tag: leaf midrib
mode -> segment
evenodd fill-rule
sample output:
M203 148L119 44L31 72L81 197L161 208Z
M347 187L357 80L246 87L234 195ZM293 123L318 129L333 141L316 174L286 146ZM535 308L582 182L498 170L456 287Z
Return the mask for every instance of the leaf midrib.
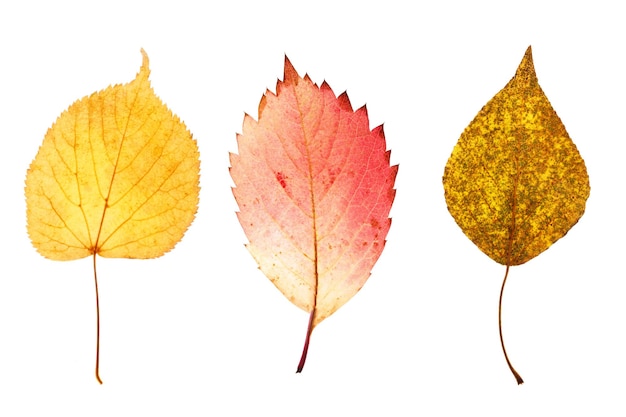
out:
M314 323L314 319L317 309L317 302L319 278L318 271L318 248L317 229L316 206L316 202L314 188L312 159L309 147L309 139L305 128L304 127L304 113L302 112L297 90L297 85L294 85L294 96L300 122L299 124L302 131L302 135L304 142L305 155L307 163L309 187L311 200L312 233L313 243L314 286L313 287L313 301L311 313L311 324Z
M96 254L99 250L99 243L106 214L109 206L108 203L113 185L116 176L117 170L124 145L127 135L128 128L138 97L140 91L138 88L129 108L128 114L125 118L125 123L119 148L116 160L113 166L113 170L106 197L104 199L104 205L97 236L93 249ZM117 105L117 100L114 101Z

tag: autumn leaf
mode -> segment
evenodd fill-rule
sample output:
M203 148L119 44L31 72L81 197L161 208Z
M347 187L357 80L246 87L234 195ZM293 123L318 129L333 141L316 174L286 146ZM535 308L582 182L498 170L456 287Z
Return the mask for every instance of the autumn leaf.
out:
M230 154L230 172L235 184L233 192L239 207L238 218L249 241L247 247L262 271L291 302L310 314L303 353L297 371L301 371L305 362L312 330L355 295L364 284L383 249L390 224L389 213L396 192L393 187L398 166L390 166L382 125L370 131L366 107L353 111L346 92L337 97L325 81L319 88L307 76L300 78L285 56L284 81L277 83L275 95L268 91L260 101L258 122L245 115L242 134L237 137L239 154Z
M143 63L135 79L128 84L111 86L104 90L78 100L62 113L46 134L43 142L27 173L25 190L27 206L27 230L33 244L41 255L52 260L72 260L92 256L96 291L97 325L96 377L101 384L99 373L99 305L95 255L112 258L156 258L171 250L181 238L193 220L197 209L199 189L199 156L196 143L183 122L168 109L154 93L148 78L150 73L148 55L142 49Z
M499 306L500 340L507 363L519 384L524 382L510 363L503 341L501 323L502 296L510 266L523 264L547 249L567 233L583 214L590 191L589 180L584 162L562 123L538 83L529 46L513 79L484 106L462 134L453 150L445 168L443 182L448 209L460 228L481 250L495 261L506 266L505 276L501 288Z

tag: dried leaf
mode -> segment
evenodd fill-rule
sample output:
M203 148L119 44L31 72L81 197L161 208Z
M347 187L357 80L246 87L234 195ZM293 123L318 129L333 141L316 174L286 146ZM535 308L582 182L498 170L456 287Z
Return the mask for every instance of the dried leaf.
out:
M486 254L497 262L506 266L503 289L510 266L523 264L545 250L567 233L583 214L590 189L588 176L584 162L562 123L538 83L529 47L513 79L485 105L461 135L446 165L443 180L446 201L449 211L465 234ZM506 354L500 328L502 347L508 364L520 385L524 381L512 367Z
M238 218L249 241L247 247L263 272L290 301L310 314L305 345L298 371L304 366L312 329L345 303L363 286L382 251L390 224L389 213L395 194L393 187L398 166L390 167L382 126L370 131L366 107L354 111L345 93L336 97L326 82L317 87L308 77L300 78L286 57L283 81L277 83L276 96L268 91L260 102L258 123L247 114L244 119L242 135L238 135L238 154L231 154L231 175L236 186L233 191L239 207Z
M94 256L94 278L96 254L105 257L148 259L158 257L172 249L181 238L193 220L197 209L199 189L199 156L196 143L183 123L157 97L150 86L147 54L142 49L143 63L135 79L128 84L112 86L75 102L62 114L48 131L38 152L27 173L26 190L28 232L34 246L44 257L55 260L71 260ZM98 373L99 347L96 362L96 376L101 383ZM98 347L99 343L99 314L98 310Z

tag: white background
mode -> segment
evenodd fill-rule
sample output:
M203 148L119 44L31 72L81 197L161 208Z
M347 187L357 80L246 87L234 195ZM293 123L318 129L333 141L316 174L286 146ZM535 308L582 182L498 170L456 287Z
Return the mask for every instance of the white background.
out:
M136 2L128 1L86 2L3 2L0 8L0 266L0 416L43 415L334 415L625 415L625 383L624 182L626 65L624 13L618 2L467 2L325 1L301 2ZM228 167L245 111L256 118L259 98L282 77L285 53L302 76L306 71L318 85L325 79L337 94L347 90L354 108L367 104L372 128L383 122L393 164L400 164L388 243L363 290L315 330L304 373L295 374L309 315L289 303L262 274L244 247L245 237L236 218ZM141 64L140 47L149 53L154 91L185 122L197 140L201 155L201 200L197 218L179 245L164 257L150 261L99 259L102 325L101 364L102 387L95 381L95 305L91 260L56 262L44 259L32 248L26 232L23 187L26 171L51 123L74 101L111 84L132 81ZM497 302L504 269L479 251L463 234L446 210L441 179L445 163L461 132L485 103L510 80L530 43L540 83L587 163L592 190L585 215L566 237L527 264L512 268L504 299L504 331L510 358L527 383L517 386L504 361L498 339Z

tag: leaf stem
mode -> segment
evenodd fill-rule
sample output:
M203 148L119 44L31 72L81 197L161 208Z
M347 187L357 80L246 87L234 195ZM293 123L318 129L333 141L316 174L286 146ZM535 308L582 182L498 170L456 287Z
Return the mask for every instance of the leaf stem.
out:
M508 366L516 379L519 386L524 383L522 378L513 367L509 359L505 348L502 331L502 318L501 320L502 312L502 302L504 287L507 279L510 266L507 264L505 274L500 292L499 303L498 322L499 320L499 332L502 349Z
M315 308L311 311L307 331L303 351L296 373L301 373L305 364L309 346L311 334L313 329L313 324L315 313Z
M96 378L101 385L103 383L99 375L99 360L100 338L100 320L99 301L98 286L96 268L96 254L94 251L93 258L94 281L95 283L96 305L97 327L97 334L96 353L96 357L95 374Z

